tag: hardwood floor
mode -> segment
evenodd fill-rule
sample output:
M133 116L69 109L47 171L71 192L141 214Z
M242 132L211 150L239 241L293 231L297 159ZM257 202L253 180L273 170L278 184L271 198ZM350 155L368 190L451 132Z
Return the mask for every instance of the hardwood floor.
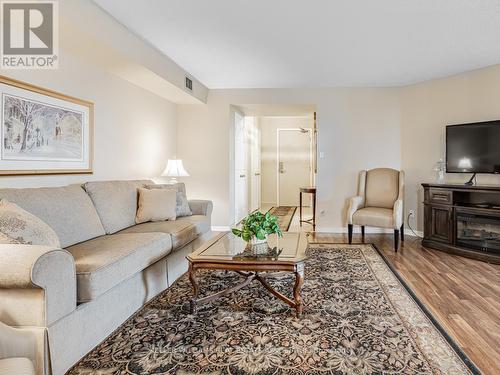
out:
M393 252L393 234L367 234L363 242L375 244L412 289L420 300L432 313L441 325L485 375L500 375L500 266L449 254L421 246L420 239L410 235L407 229L405 239L397 253ZM311 241L321 243L347 243L347 234L311 233ZM307 224L299 225L297 212L288 231L312 231L312 226ZM361 234L354 234L353 243L362 241ZM310 216L310 210L305 210L306 219Z
M374 243L404 279L443 327L484 374L500 375L500 265L494 265L453 255L422 247L419 238L407 236L399 251L394 253L392 234L366 234L364 243ZM317 233L311 235L311 242L328 243L347 243L347 235L339 234ZM355 235L352 243L361 242L361 234Z

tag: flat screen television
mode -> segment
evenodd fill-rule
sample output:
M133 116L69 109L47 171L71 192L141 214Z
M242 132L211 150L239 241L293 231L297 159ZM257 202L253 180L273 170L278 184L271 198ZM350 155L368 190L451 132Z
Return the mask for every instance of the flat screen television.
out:
M456 125L450 125L446 127L446 173L500 173L500 120Z

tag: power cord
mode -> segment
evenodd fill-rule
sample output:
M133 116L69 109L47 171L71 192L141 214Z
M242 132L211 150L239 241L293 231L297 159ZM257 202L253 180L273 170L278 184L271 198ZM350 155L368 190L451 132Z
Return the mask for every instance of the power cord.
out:
M411 226L410 221L410 217L414 216L410 213L409 213L407 217L407 224L412 233L417 237L422 239L423 237L418 235L413 229Z

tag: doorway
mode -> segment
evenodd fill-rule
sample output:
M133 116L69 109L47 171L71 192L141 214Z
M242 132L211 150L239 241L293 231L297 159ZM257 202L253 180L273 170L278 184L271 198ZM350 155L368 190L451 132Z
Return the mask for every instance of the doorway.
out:
M313 178L312 167L312 129L300 128L277 128L277 135L277 206L299 206L299 188L304 187L311 186ZM306 201L306 206L310 206L310 201Z
M314 130L314 120L313 113L299 116L264 116L259 118L262 137L261 146L261 170L262 174L261 207L266 208L282 206L299 206L299 188L303 186L310 186L314 184L314 172L312 162L314 158L314 149L312 141ZM310 201L306 200L303 204L308 205Z
M289 106L259 105L232 105L231 110L232 132L231 139L234 145L230 148L231 168L231 208L233 223L237 223L253 211L258 210L264 213L274 207L283 211L279 206L288 206L288 212L294 212L299 203L299 187L313 186L315 181L316 146L315 137L315 115L314 106L305 105ZM309 197L305 197L304 206L312 205ZM292 221L298 225L298 210Z

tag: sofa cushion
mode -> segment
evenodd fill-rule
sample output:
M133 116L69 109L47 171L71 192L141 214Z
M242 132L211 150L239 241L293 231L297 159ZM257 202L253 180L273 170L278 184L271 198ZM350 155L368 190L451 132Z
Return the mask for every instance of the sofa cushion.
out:
M172 247L170 237L162 233L137 233L133 234L122 234L106 235L66 248L74 256L77 276L77 302L85 302L95 299L121 282L141 271L170 253Z
M17 205L39 218L51 227L56 233L63 248L83 241L103 235L105 233L98 215L89 197L79 184L62 187L40 188L10 189L0 189L0 199L5 199Z
M372 207L367 207L361 209L357 211L353 214L353 224L358 225L378 227L387 228L394 228L393 210L384 208Z
M169 234L172 240L172 246L173 250L179 249L199 236L199 229L200 227L187 220L182 220L185 218L181 218L175 221L150 222L136 225L128 228L118 233L144 233L157 232Z
M39 245L50 246L56 248L60 248L60 242L58 237L54 230L48 226L45 222L17 205L4 199L0 200L0 233L18 241L23 244Z
M171 184L155 184L153 183L146 185L146 188L153 189L166 189L164 188L176 190L181 193L185 196L187 195L186 192L185 184L181 182L177 182L179 183Z
M194 225L196 230L197 235L200 235L205 233L211 230L211 224L210 219L208 216L200 215L191 215L193 216L189 216L178 218L177 221L184 222L188 222Z
M84 187L92 200L98 213L107 234L111 234L135 224L135 219L137 207L138 188L140 188L147 184L152 184L151 180L133 180L129 181L98 181L85 183Z
M0 374L7 375L7 374L12 375L35 375L35 369L33 364L31 360L27 358L21 357L14 357L8 358L0 359Z

